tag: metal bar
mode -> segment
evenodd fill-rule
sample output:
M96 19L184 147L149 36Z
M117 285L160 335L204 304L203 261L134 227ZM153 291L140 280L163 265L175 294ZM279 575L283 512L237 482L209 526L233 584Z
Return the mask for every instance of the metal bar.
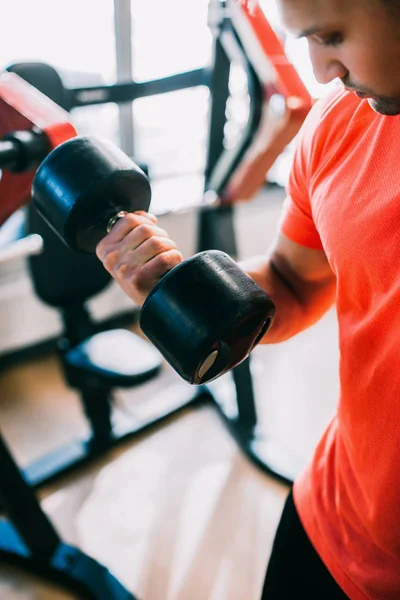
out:
M120 444L133 439L137 436L142 436L144 432L154 430L162 425L163 421L176 415L190 407L196 407L204 402L205 393L203 387L194 389L190 386L178 384L170 388L166 396L163 391L159 397L159 408L157 414L146 415L142 418L126 415L121 412L114 412L114 425L112 434L105 445L100 448L90 443L90 439L77 438L69 440L66 444L55 449L28 465L24 470L24 478L30 485L28 493L32 494L32 488L39 489L48 484L57 481L59 477L72 473L98 459L105 450L115 448ZM2 454L0 448L0 512L6 504L2 498L2 484L1 480Z
M114 0L115 46L116 51L117 77L117 81L127 81L132 79L132 25L131 0ZM132 104L124 104L119 106L119 125L120 147L128 156L134 156L134 125Z
M261 118L263 102L263 90L257 74L248 59L235 32L231 29L224 32L220 38L220 42L229 64L235 60L241 63L247 74L248 87L248 91L250 98L250 107L248 120L246 125L241 133L240 139L233 149L222 151L213 164L213 169L208 175L208 187L214 191L223 198L224 189L235 170L238 166L252 139L259 126Z
M238 421L242 427L248 431L253 431L257 423L257 419L255 402L252 378L250 368L250 357L233 369L233 376L236 388L238 412L239 416Z
M200 206L198 219L197 242L199 252L207 250L216 249L223 251L235 258L238 252L236 240L234 205L225 204L214 206Z
M36 557L30 555L26 548L22 543L14 526L7 520L0 519L0 561L16 566L39 577L43 580L57 583L72 592L74 598L89 598L93 600L137 600L134 596L119 582L107 568L76 548L63 543L59 544L52 560L43 562Z
M7 512L19 534L33 556L37 559L49 562L61 541L52 524L42 510L31 488L26 482L11 455L1 435L0 436L0 496Z
M210 76L210 72L208 68L201 68L190 71L173 75L165 78L140 82L133 82L119 83L108 86L97 86L71 89L71 108L100 104L111 102L118 103L131 102L138 98L166 93L183 89L200 86L209 86Z
M205 185L206 189L210 189L209 184L210 177L224 149L224 129L226 121L226 105L229 95L229 86L230 62L221 44L220 37L217 37L214 43L213 60L213 66L210 84L211 95L208 134L208 140L207 159L205 171Z

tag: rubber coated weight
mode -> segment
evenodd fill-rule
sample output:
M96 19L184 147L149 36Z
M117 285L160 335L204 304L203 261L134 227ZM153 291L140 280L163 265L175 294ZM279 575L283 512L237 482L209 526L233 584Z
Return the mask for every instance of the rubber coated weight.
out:
M192 384L202 384L218 377L244 360L268 329L275 313L275 306L267 294L225 253L218 251L206 251L182 262L163 277L150 292L141 310L140 324L144 333L182 378ZM58 235L71 247L82 252L94 252L97 245L121 213L148 209L151 193L147 177L122 151L107 142L81 137L69 140L51 152L38 169L33 184L33 201L37 209Z
M151 199L151 188L146 175L128 156L117 147L107 141L91 137L78 136L60 145L48 155L37 170L32 186L32 201L39 213L68 246L83 253L94 253L97 245L107 232L107 224L120 212L148 211Z
M234 367L245 359L267 330L275 314L275 306L269 296L225 253L218 251L206 251L186 260L165 275L149 294L141 310L140 323L142 331L183 379L192 384L199 384L208 382Z

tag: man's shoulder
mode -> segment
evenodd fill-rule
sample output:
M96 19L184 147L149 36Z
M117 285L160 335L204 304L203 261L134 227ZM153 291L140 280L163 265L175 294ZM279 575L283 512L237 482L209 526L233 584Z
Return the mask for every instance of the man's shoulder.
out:
M323 97L317 100L313 106L306 120L306 125L310 128L317 128L328 123L331 125L337 125L343 122L348 122L349 115L353 114L360 104L361 100L352 92L347 91L341 86L337 86Z
M304 123L301 131L299 135L299 143L310 157L315 154L315 150L319 156L329 147L334 147L336 141L343 140L347 134L349 124L359 108L362 101L353 93L346 90L340 85L329 92L328 94L316 101L309 113Z
M341 86L337 86L325 96L316 102L312 110L315 110L318 121L329 121L334 120L335 123L339 123L347 120L349 114L353 114L362 102L353 92L349 92Z

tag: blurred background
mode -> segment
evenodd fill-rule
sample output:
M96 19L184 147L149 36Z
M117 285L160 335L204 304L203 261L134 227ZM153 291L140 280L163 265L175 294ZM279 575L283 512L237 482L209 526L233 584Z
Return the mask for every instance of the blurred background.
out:
M257 600L275 530L290 481L286 473L297 474L306 465L326 424L334 413L338 392L338 359L336 315L332 310L315 327L278 347L259 347L253 352L252 376L257 412L256 430L268 447L267 455L285 467L283 478L256 468L241 451L211 408L188 410L164 427L105 454L92 465L40 489L42 507L66 540L107 565L128 589L146 600ZM57 70L66 89L83 88L88 99L92 88L132 81L139 83L158 80L194 70L212 69L214 58L215 16L224 2L201 0L16 0L0 3L0 67L22 62L45 62ZM76 390L68 384L57 355L64 324L60 311L44 302L35 291L27 257L19 256L0 262L0 429L22 469L75 436L89 435ZM143 97L121 104L113 102L74 107L69 116L78 133L100 136L110 140L148 169L153 192L151 209L187 258L197 251L209 156L211 95L208 85L200 85ZM278 227L296 139L295 135L271 166L255 196L235 205L230 215L235 238L235 256L239 259L266 252ZM139 417L158 412L165 401L160 395L176 396L177 375L163 362L161 374L132 390L117 390L115 405L122 413ZM249 82L240 60L232 60L224 132L224 151L236 147L251 115ZM138 308L112 283L88 301L88 309L99 329L123 328L138 333ZM274 0L260 0L263 13L284 46L287 57L313 100L330 91L317 83L313 75L305 40L293 40L284 33ZM18 572L0 568L0 596L6 600L64 598L63 592L37 580L27 580ZM27 208L21 208L0 229L0 252L21 235ZM220 384L222 396L232 394L232 380L226 377Z
M72 0L67 4L45 0L17 0L11 4L0 6L0 60L4 67L15 62L42 61L51 65L59 72L66 87L81 87L114 83L132 78L139 82L155 79L209 66L212 60L212 34L208 22L208 0L197 0L189 5L185 0L172 0L166 3L161 0L132 0L130 4L131 23L128 28L124 25L124 11L116 11L113 0ZM202 198L206 162L210 91L203 86L140 98L130 105L107 104L79 107L72 110L71 119L80 134L94 134L111 140L135 156L137 162L146 164L151 172L153 192L152 211L158 213L198 205ZM313 75L305 40L294 40L284 35L274 0L264 0L261 4L275 30L284 39L286 53L313 97L318 98L327 91L327 86L318 85ZM231 79L234 95L229 106L230 116L225 143L233 146L248 117L248 89L242 69L234 64ZM7 266L0 266L0 276L6 285L11 276L12 284L0 292L0 305L6 312L20 300L13 295L25 296L28 284L17 286L16 273L22 265L12 264L12 276ZM27 326L24 334L10 330L14 321L19 327L20 317L15 319L10 315L0 338L0 352L31 342L41 333L30 333ZM285 185L290 167L293 145L291 143L284 156L277 161L272 174L281 186ZM132 33L129 41L122 37L128 32ZM130 57L127 61L125 49L128 44ZM32 313L32 325L39 322ZM49 316L48 332L53 331Z

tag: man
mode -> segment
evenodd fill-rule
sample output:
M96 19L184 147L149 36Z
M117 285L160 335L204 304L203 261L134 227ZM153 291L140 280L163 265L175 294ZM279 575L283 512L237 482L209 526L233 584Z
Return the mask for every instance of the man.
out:
M278 315L262 343L281 342L314 323L336 302L339 326L341 390L337 413L321 439L311 464L295 483L287 501L276 536L263 592L263 599L307 599L398 600L400 596L400 272L400 168L400 0L277 0L284 25L294 37L306 36L316 77L323 84L338 78L343 84L314 106L299 135L283 218L276 243L267 256L257 257L241 265L274 299ZM98 256L129 296L140 305L159 278L183 259L175 246L153 217L142 213L123 218L98 246Z

